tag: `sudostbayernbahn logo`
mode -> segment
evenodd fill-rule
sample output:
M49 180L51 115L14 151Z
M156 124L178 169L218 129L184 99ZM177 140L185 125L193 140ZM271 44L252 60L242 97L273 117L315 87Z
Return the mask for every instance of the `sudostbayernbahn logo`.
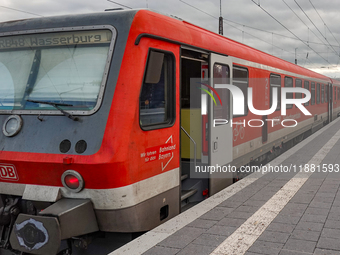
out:
M303 88L281 87L281 116L285 116L287 112L287 105L295 105L304 115L309 116L313 115L302 105L311 99L311 94L309 90ZM245 115L245 97L241 89L235 85L227 84L215 84L215 89L205 83L200 83L204 86L211 90L211 92L204 88L199 88L207 93L213 101L216 106L217 104L214 94L217 97L222 107L222 101L219 94L217 93L216 89L228 89L233 97L232 103L233 115ZM241 122L233 122L232 118L230 118L230 126L234 124L240 124L245 127L248 123L248 127L261 127L264 125L265 121L271 124L272 128L276 125L280 124L284 127L295 127L299 123L293 118L289 118L290 116L284 117L282 121L281 118L265 119L256 119L244 120ZM247 105L250 112L255 115L262 116L270 115L276 111L278 103L278 87L272 87L272 104L269 110L261 110L255 109L253 102L253 88L249 87L247 88L248 98ZM202 94L201 103L202 115L206 114L207 110L207 99L206 94ZM213 126L215 127L221 125L229 124L229 120L225 119L213 119ZM306 96L301 98L287 98L288 93L301 93ZM291 117L301 116L300 114L296 114Z

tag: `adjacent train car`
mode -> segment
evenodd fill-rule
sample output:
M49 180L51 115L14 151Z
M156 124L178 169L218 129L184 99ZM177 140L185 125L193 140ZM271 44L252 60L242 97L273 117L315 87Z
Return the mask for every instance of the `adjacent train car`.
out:
M0 247L35 254L57 254L61 241L75 237L86 242L84 236L98 231L121 232L136 232L147 231L175 216L185 209L228 186L238 177L235 172L217 173L205 171L211 167L232 166L236 168L265 161L283 149L292 145L334 119L339 114L340 82L287 62L183 21L147 10L131 10L92 14L42 18L0 23L0 122L3 128L0 137ZM280 101L280 96L273 98L272 88L301 87L311 91L311 100L304 105L313 116L306 116L294 105L289 106L286 115L282 116L279 103L274 114L259 117L250 112L245 101L245 113L233 116L232 94L226 90L218 88L217 83L231 84L239 88L247 99L251 87L254 107L260 110L269 109L274 101ZM296 120L297 127L283 127L284 119ZM294 93L289 98L303 98L302 93ZM216 119L227 120L220 125L215 125ZM214 97L207 97L205 91L209 92ZM212 100L218 94L221 100Z

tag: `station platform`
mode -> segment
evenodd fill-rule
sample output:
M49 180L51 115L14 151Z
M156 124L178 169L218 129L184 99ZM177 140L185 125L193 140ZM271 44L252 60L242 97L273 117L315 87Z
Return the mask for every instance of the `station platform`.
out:
M324 254L340 254L340 157L340 117L334 121L307 138L266 165L263 169L282 169L275 173L256 172L239 181L181 214L111 253L110 255L126 254L165 255L203 255L207 254L220 255L244 254L249 255L268 254L293 255ZM280 171L290 169L286 172Z

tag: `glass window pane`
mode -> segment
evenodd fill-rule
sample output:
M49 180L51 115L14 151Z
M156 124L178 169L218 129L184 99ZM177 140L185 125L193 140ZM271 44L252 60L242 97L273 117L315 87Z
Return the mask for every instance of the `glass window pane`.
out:
M313 81L311 84L311 105L314 105L315 103L315 84Z
M304 88L308 90L309 90L309 81L304 81ZM304 104L306 106L308 106L309 105L309 101Z
M70 106L60 106L65 110L78 110L85 111L92 110L97 104L106 66L112 34L111 30L91 30L87 31L79 31L22 35L4 37L0 38L0 74L2 78L0 82L0 110L40 110L58 111L53 106L41 103L29 102L25 100L31 100L54 103L68 104Z
M284 86L287 87L293 87L293 79L290 77L285 77L285 78L284 82L285 80ZM288 98L286 99L292 99L293 97L293 93L287 93L286 97ZM291 109L293 106L293 104L287 104L287 109Z
M222 102L222 106L221 104L217 98L215 99L216 101L216 105L214 102L214 119L224 119L229 120L230 118L230 110L229 106L230 98L230 93L228 89L216 89L216 90L220 97ZM214 64L213 71L213 83L215 87L215 84L230 84L230 70L228 65L216 64Z
M140 123L142 127L146 127L151 125L167 124L171 124L173 119L173 114L174 100L173 93L174 95L173 62L172 58L170 54L164 54L163 62L158 63L162 65L161 72L159 80L157 78L157 83L148 83L144 82L142 86L140 97ZM149 64L145 67L148 68Z
M232 117L246 116L248 113L248 103L247 105L248 99L248 70L245 68L237 66L233 66L233 85L234 85L241 89L243 93L245 101L244 102L245 115L235 115Z
M296 79L295 87L298 88L302 88L302 80L298 79ZM302 93L295 93L295 98L299 98L298 99L302 98Z
M278 91L277 98L277 106L276 111L280 110L281 108L281 77L279 75L271 74L270 77L270 86L271 90L270 95L270 108L272 105L272 100L273 92L272 88L275 87L277 88L277 93Z

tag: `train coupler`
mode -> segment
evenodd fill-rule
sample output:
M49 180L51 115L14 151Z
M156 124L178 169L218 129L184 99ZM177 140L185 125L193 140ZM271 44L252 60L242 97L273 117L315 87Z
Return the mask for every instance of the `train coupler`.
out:
M53 255L57 254L60 247L61 241L77 236L88 234L99 230L92 203L90 200L76 199L61 199L42 211L37 215L19 214L15 222L10 238L10 242L13 249L30 254L40 254L44 255L49 254ZM61 254L71 254L72 251L68 248Z

